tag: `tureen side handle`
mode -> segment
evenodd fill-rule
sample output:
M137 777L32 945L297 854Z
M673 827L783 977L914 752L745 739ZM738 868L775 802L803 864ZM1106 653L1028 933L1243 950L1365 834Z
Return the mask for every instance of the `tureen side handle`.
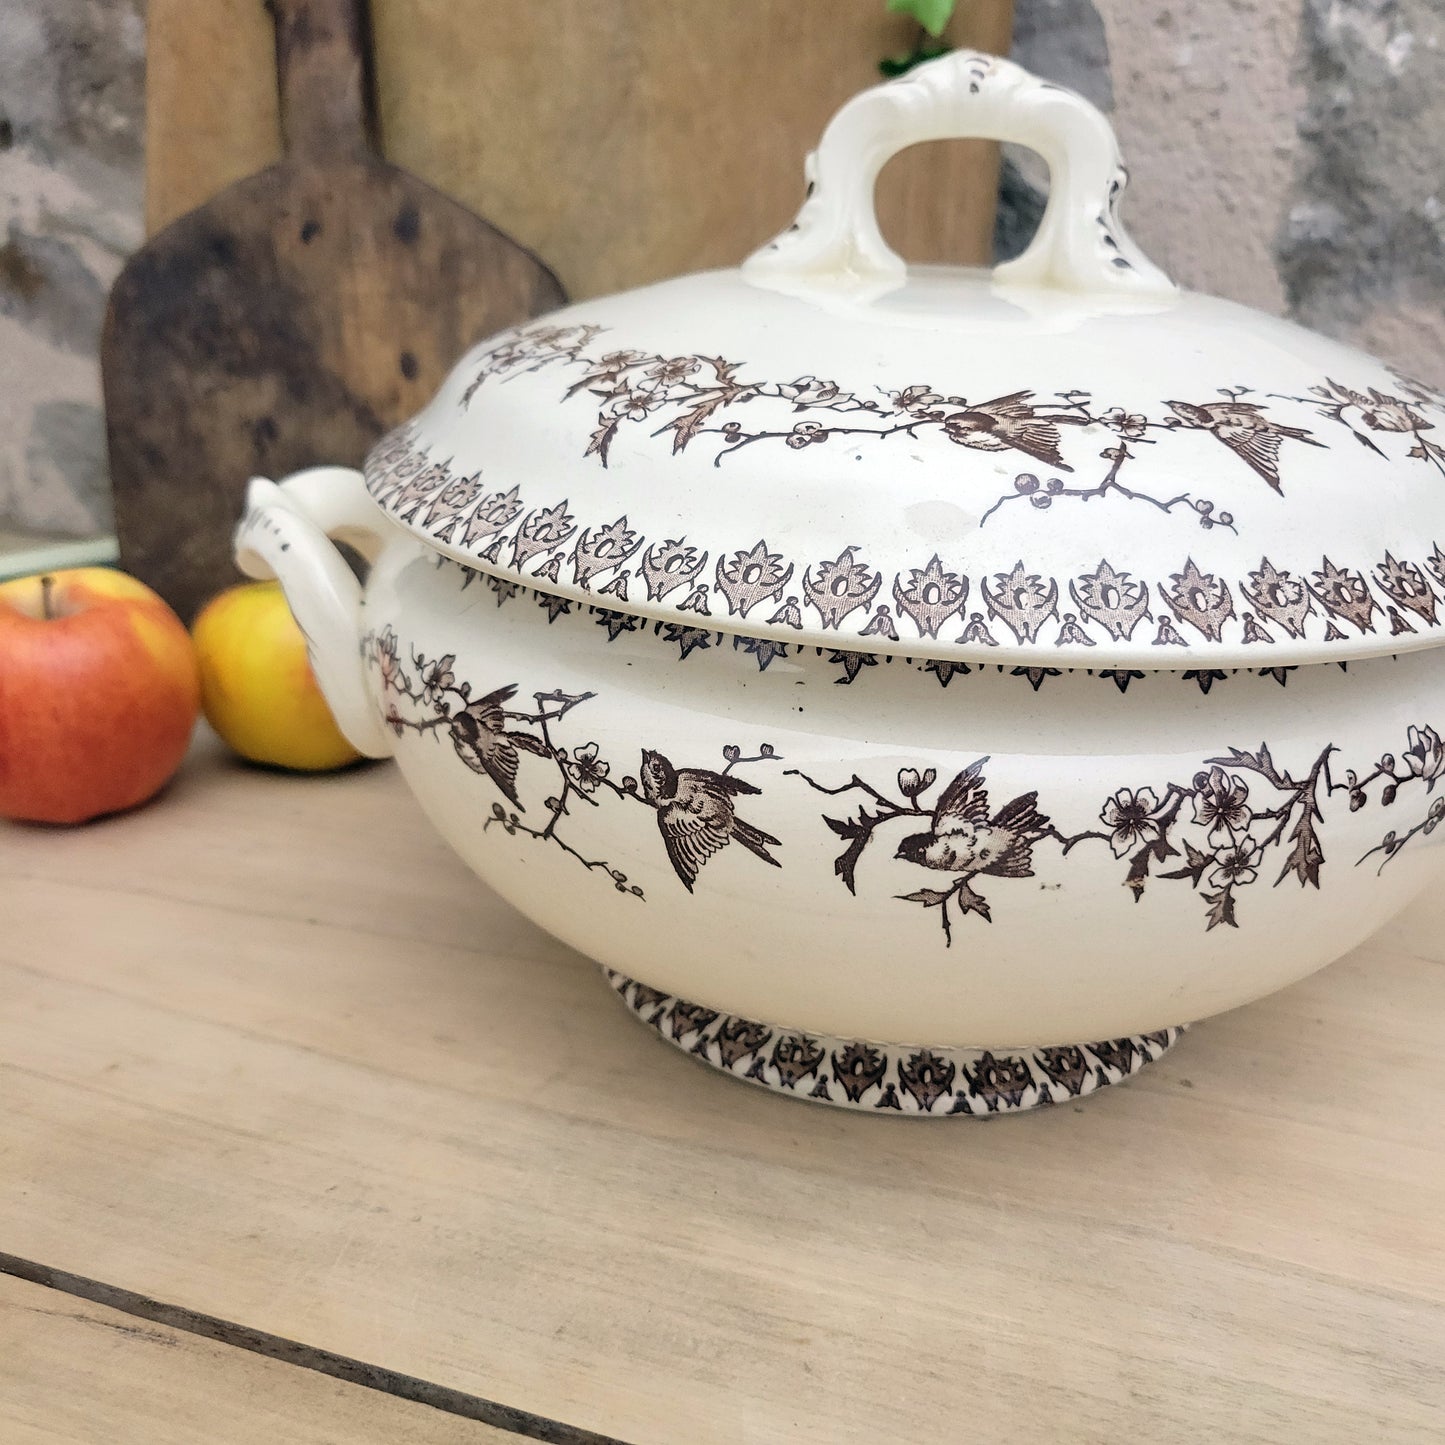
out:
M361 473L345 467L318 467L295 474L279 485L263 477L253 478L248 487L245 512L235 532L236 563L245 574L259 580L278 579L305 639L314 673L340 730L361 753L378 758L392 755L392 741L373 699L361 653L363 587L331 539L346 543L374 565L394 529L367 493Z
M1127 179L1111 124L1095 106L1073 91L1041 79L1006 59L962 49L916 67L904 76L860 93L835 113L805 168L810 191L793 225L745 261L743 276L761 286L782 291L830 290L867 298L903 283L907 266L882 237L874 209L874 184L883 166L893 155L915 143L950 138L980 138L1017 143L1037 151L1049 166L1051 191L1035 237L1022 255L993 269L994 282L1160 298L1176 294L1177 287L1132 241L1119 220L1118 207Z

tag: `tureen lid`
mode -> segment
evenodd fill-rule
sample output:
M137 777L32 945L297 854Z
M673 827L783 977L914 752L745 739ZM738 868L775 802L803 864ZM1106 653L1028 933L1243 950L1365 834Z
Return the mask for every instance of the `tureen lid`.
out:
M704 273L581 304L486 340L459 364L427 410L377 445L365 467L374 498L440 552L541 590L680 624L869 652L1067 667L1275 666L1405 651L1438 641L1445 576L1445 395L1354 350L1242 306L1179 290L1131 243L1116 215L1125 177L1108 121L1082 98L994 57L958 51L855 98L834 116L808 166L810 193L794 225L735 271ZM906 267L882 240L872 210L872 185L885 160L909 143L972 135L1028 144L1049 162L1053 189L1037 237L1019 259L988 271Z

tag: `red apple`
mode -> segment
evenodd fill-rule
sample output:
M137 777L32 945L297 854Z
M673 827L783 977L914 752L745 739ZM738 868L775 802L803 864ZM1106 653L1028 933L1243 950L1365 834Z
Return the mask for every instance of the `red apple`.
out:
M83 568L0 583L0 817L68 824L133 807L152 797L174 775L184 755L198 714L200 693L196 659L186 628L162 599L135 578L106 568Z

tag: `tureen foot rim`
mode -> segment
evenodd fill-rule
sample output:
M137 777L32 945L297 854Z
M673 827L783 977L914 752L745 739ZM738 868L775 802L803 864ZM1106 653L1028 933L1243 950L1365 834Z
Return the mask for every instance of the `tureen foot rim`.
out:
M1106 1041L1011 1050L907 1045L843 1038L769 1025L692 1003L604 967L606 979L627 1008L663 1040L703 1063L746 1082L796 1099L859 1111L917 1117L991 1117L1069 1102L1130 1078L1172 1048L1188 1025L1183 1025Z

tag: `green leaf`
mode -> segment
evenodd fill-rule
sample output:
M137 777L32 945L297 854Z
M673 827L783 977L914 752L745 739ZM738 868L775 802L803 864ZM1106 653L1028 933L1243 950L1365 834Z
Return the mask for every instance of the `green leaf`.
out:
M941 43L925 45L906 55L885 58L879 61L879 71L885 78L893 79L906 73L918 65L948 53L951 47L945 43Z
M941 36L950 19L955 8L956 0L887 0L887 9L891 12L911 16L935 39Z

